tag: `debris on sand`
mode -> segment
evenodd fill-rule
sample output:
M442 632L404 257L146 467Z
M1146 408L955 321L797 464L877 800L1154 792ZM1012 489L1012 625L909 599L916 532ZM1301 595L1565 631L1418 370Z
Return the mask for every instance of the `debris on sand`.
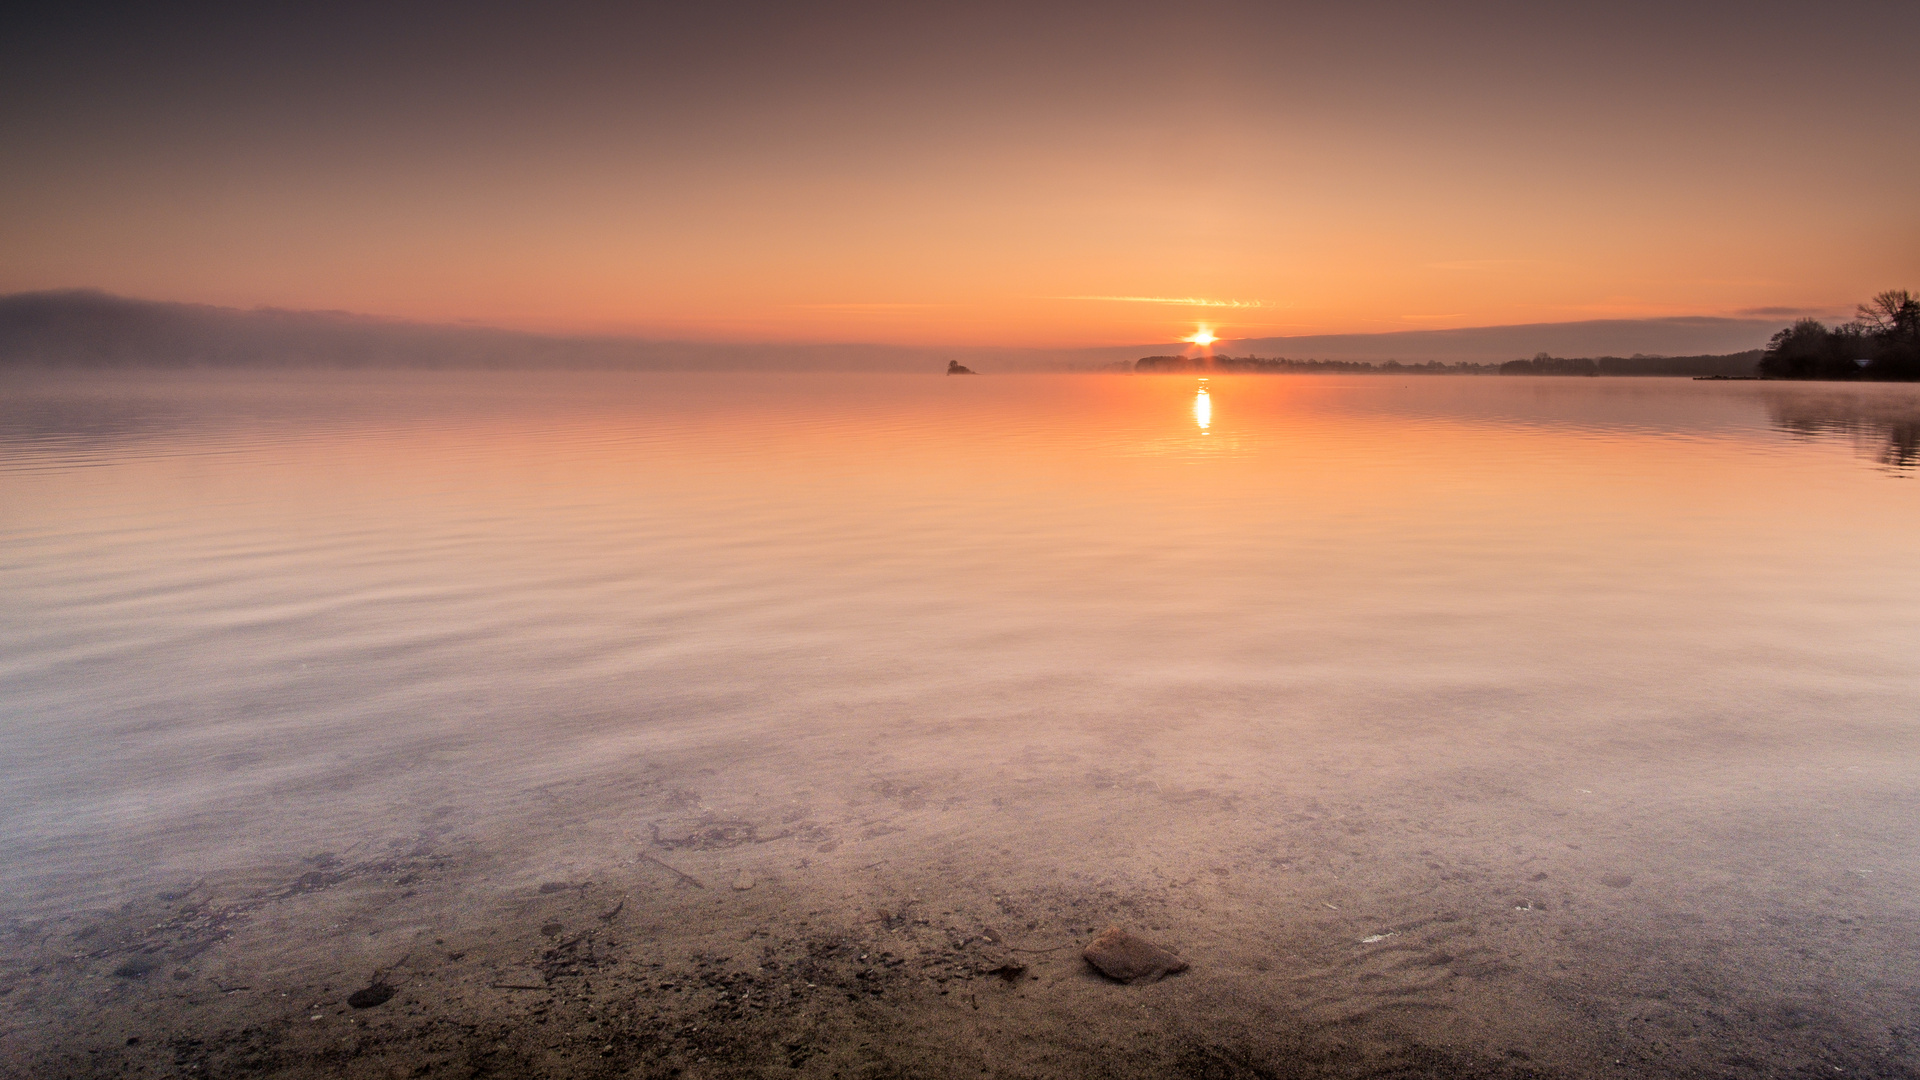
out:
M687 874L657 858L645 853L640 853L637 857L640 861L644 861L665 869L674 874L677 880L684 884L691 885L696 888L705 889L704 884L692 876Z
M1620 874L1612 874L1601 877L1601 884L1611 888L1624 888L1632 885L1633 879L1630 875Z
M756 883L755 875L742 869L735 878L732 884L733 889L740 891L745 891L753 889Z
M1189 965L1161 946L1130 933L1116 925L1106 929L1087 946L1082 955L1092 966L1108 977L1124 983L1156 981L1166 975L1187 970Z
M1028 972L1028 965L1009 963L985 972L985 974L999 977L1010 984L1015 983Z

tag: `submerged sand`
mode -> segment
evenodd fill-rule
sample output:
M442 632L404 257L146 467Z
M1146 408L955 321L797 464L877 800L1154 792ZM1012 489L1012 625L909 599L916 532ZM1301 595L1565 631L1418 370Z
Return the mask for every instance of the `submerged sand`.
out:
M876 779L836 797L768 775L733 781L697 768L621 785L618 841L588 811L616 797L606 788L544 791L546 829L536 846L507 852L482 821L456 819L279 864L209 874L113 907L16 919L7 928L0 1058L16 1076L537 1077L1914 1075L1914 902L1901 871L1830 870L1812 895L1768 892L1811 866L1782 867L1661 825L1656 787L1544 797L1470 770L1373 806L1287 796L1244 776L1196 784L1073 761L1016 762L996 782L960 787L934 773ZM1166 945L1192 966L1153 984L1120 985L1092 970L1080 949L1114 923ZM1070 821L1083 823L1081 847L1060 847Z

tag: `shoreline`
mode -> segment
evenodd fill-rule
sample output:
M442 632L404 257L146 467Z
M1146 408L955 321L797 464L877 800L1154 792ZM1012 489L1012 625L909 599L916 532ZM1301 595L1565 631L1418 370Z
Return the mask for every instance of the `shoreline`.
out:
M1508 1077L1696 1074L1744 1061L1735 1076L1841 1069L1851 1076L1912 1076L1893 1016L1892 1042L1843 1012L1761 1006L1787 969L1756 968L1777 946L1740 938L1750 914L1712 911L1660 887L1657 866L1602 873L1582 868L1623 859L1584 842L1498 868L1494 847L1457 841L1426 859L1459 870L1411 872L1398 841L1355 862L1319 845L1358 825L1300 831L1287 858L1248 858L1247 820L1273 811L1147 786L1121 798L1196 841L1185 862L1091 852L1053 868L1040 852L1000 851L975 828L953 833L918 788L900 787L836 822L818 814L786 821L769 806L698 810L664 785L639 808L664 827L590 867L585 848L557 859L576 870L540 881L526 863L458 830L391 837L359 851L205 876L109 909L10 921L0 1058L12 1072L40 1077L600 1076L1381 1076ZM1164 943L1193 967L1153 984L1120 985L1091 970L1080 949L1114 923ZM1820 928L1781 924L1798 949L1864 948L1849 918Z

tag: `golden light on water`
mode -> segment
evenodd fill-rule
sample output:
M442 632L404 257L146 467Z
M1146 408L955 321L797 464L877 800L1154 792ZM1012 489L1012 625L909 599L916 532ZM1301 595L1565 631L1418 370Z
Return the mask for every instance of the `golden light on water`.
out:
M1207 386L1203 380L1197 391L1192 408L1194 418L1198 428L1204 432L1210 428L1212 412L1210 397Z

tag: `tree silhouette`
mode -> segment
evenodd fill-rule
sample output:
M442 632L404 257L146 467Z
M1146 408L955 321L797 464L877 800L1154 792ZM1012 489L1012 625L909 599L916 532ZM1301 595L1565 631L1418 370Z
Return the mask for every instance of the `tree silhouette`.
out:
M1877 295L1867 303L1859 305L1857 309L1858 321L1868 333L1912 339L1920 339L1920 302L1908 290L1888 290Z
M1889 290L1858 306L1858 319L1831 329L1812 319L1803 319L1773 335L1758 366L1758 373L1766 377L1793 379L1823 379L1920 380L1920 302L1908 290Z

